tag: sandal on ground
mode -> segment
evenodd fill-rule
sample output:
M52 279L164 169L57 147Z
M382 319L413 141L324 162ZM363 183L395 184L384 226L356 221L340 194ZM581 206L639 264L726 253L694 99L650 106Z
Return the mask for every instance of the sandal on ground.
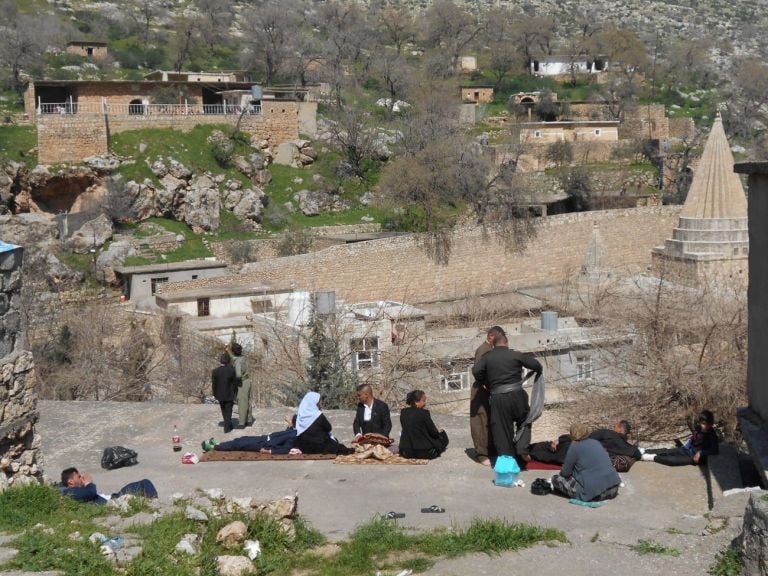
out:
M392 511L388 512L381 517L384 519L394 519L405 518L406 514L398 512L397 512Z
M432 506L426 508L422 508L421 511L423 513L444 513L445 509L441 507L436 505L432 505Z

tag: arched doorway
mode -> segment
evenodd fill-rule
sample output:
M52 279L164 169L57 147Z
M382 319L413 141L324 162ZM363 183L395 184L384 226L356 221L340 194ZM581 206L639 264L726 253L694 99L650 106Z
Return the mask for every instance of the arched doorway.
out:
M142 115L144 112L144 107L142 101L139 99L131 100L128 106L128 111L129 115Z

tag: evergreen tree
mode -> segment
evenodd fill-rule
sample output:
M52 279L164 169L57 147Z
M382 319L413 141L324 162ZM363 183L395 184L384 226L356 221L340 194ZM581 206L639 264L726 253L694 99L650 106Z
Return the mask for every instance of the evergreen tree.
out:
M305 390L294 390L300 397L310 390L316 391L325 398L325 407L334 409L350 407L353 403L354 392L357 381L355 375L348 371L341 357L339 343L327 334L324 322L315 314L309 325L310 331L308 338L308 344L311 355L307 364L307 372L308 380L304 386Z

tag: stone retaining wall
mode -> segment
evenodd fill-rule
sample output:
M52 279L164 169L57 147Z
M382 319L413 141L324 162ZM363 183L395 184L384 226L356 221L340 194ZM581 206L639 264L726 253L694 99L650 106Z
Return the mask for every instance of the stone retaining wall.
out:
M0 253L0 491L13 484L19 485L41 479L42 474L38 460L40 438L34 433L34 426L38 419L36 386L32 353L22 350L24 339L20 311L21 272L23 249L17 248Z
M248 272L232 277L163 284L162 293L193 287L213 287L231 284L268 282L277 285L295 285L297 289L310 290L334 289L340 298L350 302L370 300L399 300L414 303L454 299L472 295L500 293L528 286L557 284L582 267L594 224L598 225L606 251L607 265L619 270L646 270L651 262L651 249L664 243L677 223L680 206L667 206L557 215L539 219L537 234L521 254L512 247L505 248L493 234L476 227L463 228L456 232L449 263L443 266L429 259L418 238L411 235L330 247L314 253L259 262L246 266Z

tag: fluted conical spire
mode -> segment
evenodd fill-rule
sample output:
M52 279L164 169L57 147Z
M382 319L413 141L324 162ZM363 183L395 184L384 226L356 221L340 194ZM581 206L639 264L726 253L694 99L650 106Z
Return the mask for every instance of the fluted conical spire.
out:
M714 122L703 152L698 168L695 173L686 201L680 214L681 218L716 219L747 217L747 203L744 191L738 175L734 173L734 160L723 127L719 113Z

